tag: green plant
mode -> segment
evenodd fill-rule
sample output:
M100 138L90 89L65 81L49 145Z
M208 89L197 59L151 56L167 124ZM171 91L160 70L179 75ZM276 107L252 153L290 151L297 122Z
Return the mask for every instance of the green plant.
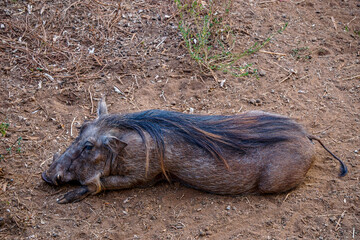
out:
M5 137L6 136L6 132L9 126L9 123L1 123L0 126L0 132L3 137Z
M311 59L311 52L310 52L308 47L302 47L293 49L290 51L290 55L298 60L303 59Z
M254 74L257 76L257 70L250 71L251 64L240 65L239 60L244 57L253 54L258 51L271 41L275 34L283 32L287 26L287 23L278 31L260 43L256 42L244 52L237 53L233 50L235 46L235 35L231 27L229 14L232 7L232 1L226 1L214 0L205 2L201 1L191 0L184 3L180 0L174 0L179 11L180 20L178 26L186 47L191 57L200 65L201 69L209 71L217 81L216 71L221 71L239 77Z
M16 153L21 153L22 148L21 147L22 137L18 137L10 146L11 147L6 148L6 153L4 153L0 154L0 160L5 158L4 157L4 156L12 153L13 148L16 146ZM9 127L9 123L1 123L0 126L0 132L2 137L4 137L6 136L6 132Z

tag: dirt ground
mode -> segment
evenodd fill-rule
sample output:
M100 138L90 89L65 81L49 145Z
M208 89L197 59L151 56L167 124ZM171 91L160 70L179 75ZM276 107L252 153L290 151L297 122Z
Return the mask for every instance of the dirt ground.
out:
M360 239L360 139L360 0L330 0L234 1L230 15L236 41L235 51L244 51L257 42L262 42L287 22L288 26L260 51L240 60L245 64L252 64L251 71L260 73L238 78L218 72L218 82L210 75L201 71L197 63L190 58L177 27L179 16L174 1L114 1L106 0L26 1L2 0L0 4L0 123L9 123L5 136L0 136L0 153L4 156L0 161L0 239L301 239ZM350 173L342 178L338 178L339 164L317 144L317 160L299 187L287 193L270 195L220 196L199 191L177 184L161 183L149 188L105 192L88 198L78 203L62 205L56 203L56 199L75 186L51 187L41 179L41 172L47 168L55 152L65 150L77 135L76 126L80 126L84 120L96 118L96 105L102 94L106 94L110 112L131 112L148 109L164 109L197 114L234 114L252 110L265 110L293 117L305 126L309 133L320 136L325 144L347 164Z

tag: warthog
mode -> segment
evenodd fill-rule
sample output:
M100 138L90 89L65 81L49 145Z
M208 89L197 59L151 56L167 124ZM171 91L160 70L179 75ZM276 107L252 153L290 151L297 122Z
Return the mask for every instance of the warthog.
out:
M300 125L287 117L260 111L253 111L238 115L224 116L192 115L169 111L151 110L128 114L108 114L105 100L100 100L98 108L98 119L83 123L79 135L67 150L60 156L54 155L54 160L49 169L42 174L43 180L52 185L58 185L71 181L77 181L82 185L58 199L58 203L66 203L79 201L91 194L96 194L103 190L122 189L140 186L149 186L162 179L179 181L194 188L217 194L266 193L276 193L290 190L301 183L316 157L312 140L317 140L328 151L318 138L308 135ZM341 164L341 177L347 173L347 169L343 162L331 153Z

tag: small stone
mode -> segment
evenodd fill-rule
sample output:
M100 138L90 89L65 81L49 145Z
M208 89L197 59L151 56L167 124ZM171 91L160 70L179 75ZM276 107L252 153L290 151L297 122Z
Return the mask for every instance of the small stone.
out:
M206 234L203 230L199 230L199 236L206 236Z
M263 70L259 70L259 76L265 76L266 74L267 73Z
M262 101L259 99L250 99L249 102L250 103L256 106L261 106L262 105Z
M231 208L230 204L229 206L226 207L226 210L230 210Z
M328 219L332 222L335 222L337 220L335 216L333 216Z
M5 25L4 24L0 24L0 28L3 29L5 28Z

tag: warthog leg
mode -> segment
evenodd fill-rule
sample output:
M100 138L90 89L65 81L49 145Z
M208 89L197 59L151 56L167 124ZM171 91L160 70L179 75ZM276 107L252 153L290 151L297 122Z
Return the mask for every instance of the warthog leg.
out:
M78 188L65 194L65 195L58 199L57 198L57 203L62 204L76 202L80 201L89 195L91 192L87 186L82 186Z

